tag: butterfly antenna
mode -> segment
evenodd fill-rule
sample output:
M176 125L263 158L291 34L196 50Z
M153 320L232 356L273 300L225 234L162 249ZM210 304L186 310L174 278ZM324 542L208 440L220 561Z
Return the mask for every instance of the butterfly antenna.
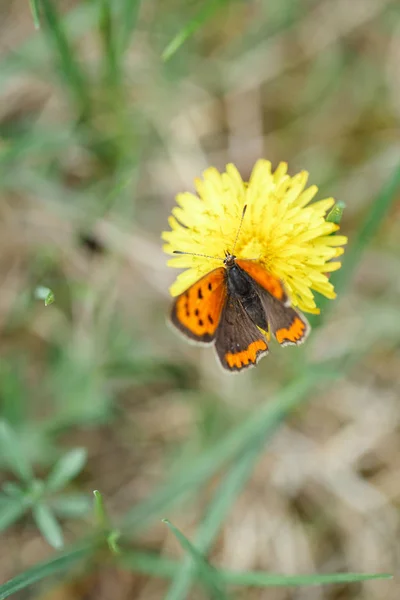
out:
M236 236L232 250L231 254L233 255L234 253L239 236L239 235L241 231L243 220L247 209L247 205L248 204L244 205L240 221Z
M189 255L201 257L218 260L224 261L225 259L221 257L212 256L203 254L187 252L175 250L176 251L173 251L174 254Z

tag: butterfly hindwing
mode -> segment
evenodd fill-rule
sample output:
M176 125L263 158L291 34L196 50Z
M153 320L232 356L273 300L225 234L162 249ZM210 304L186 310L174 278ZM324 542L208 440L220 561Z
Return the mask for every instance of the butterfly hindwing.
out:
M245 271L254 281L269 325L269 329L281 345L297 345L302 343L306 338L310 330L310 326L304 316L290 306L290 301L280 280L267 272L259 263L247 260L237 260L237 265Z
M214 339L220 320L223 307L225 303L226 297L225 268L221 267L210 272L190 287L183 293L177 297L173 305L171 313L171 320L178 330L192 340L201 343L211 343Z
M287 306L260 287L259 288L259 296L265 311L270 330L277 340L282 346L289 345L298 345L304 342L310 330L309 323L301 313L290 306Z
M222 313L220 324L217 331L215 347L218 356L223 367L231 372L238 371L252 366L256 364L260 358L268 352L268 345L265 337L251 319L238 298L228 297Z

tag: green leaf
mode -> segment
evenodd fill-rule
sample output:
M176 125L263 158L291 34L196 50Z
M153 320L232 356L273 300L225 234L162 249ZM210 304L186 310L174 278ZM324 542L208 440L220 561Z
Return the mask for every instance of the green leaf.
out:
M253 467L265 444L264 435L251 441L250 445L237 460L218 487L209 506L205 517L200 526L195 539L196 547L203 553L207 552L216 537L230 510L236 499L252 472ZM189 559L185 561L175 579L167 595L165 600L184 600L188 595L192 579L195 575L195 563Z
M163 61L167 61L172 57L188 38L194 34L204 23L210 19L217 9L224 5L229 0L210 0L207 2L203 3L203 6L196 17L191 20L171 41L163 51L162 56Z
M59 490L80 473L86 463L87 457L87 451L83 448L76 448L64 455L56 464L47 479L46 484L47 490L52 491Z
M0 513L1 511L1 507L4 506L8 505L10 501L10 496L5 493L0 493ZM4 485L3 487L3 492L4 490Z
M344 202L337 202L333 207L326 217L326 221L336 223L334 224L339 225L341 221L343 214L344 210L346 206Z
M10 496L15 497L15 496L19 497L23 496L25 492L24 491L21 487L14 482L5 481L3 484L2 489L4 493Z
M221 583L218 572L212 567L198 549L194 547L192 543L171 523L167 519L163 519L163 521L172 531L184 550L191 556L199 574L201 582L209 591L212 598L221 599L226 599L227 597L226 593Z
M55 299L54 293L50 290L48 294L45 299L45 306L47 306L53 303L54 303Z
M53 291L49 288L42 286L38 286L35 290L34 294L37 299L41 299L44 300L45 307L55 302L55 296Z
M95 547L93 542L80 545L48 561L38 564L0 586L0 600L4 600L13 594L43 579L69 570L83 560L91 555Z
M56 519L49 507L42 503L38 503L33 506L32 513L33 517L38 528L50 545L57 549L61 548L64 544L62 529Z
M63 494L62 496L49 499L48 503L57 515L64 518L74 518L83 516L89 513L92 506L91 498L84 494Z
M27 510L29 504L24 497L15 497L11 499L8 499L8 502L2 502L0 506L0 531L4 531L6 529L20 518Z
M25 383L25 379L27 367L25 360L21 357L16 360L7 360L3 355L0 365L0 386L1 408L3 418L12 428L22 429L27 419L26 408L29 395Z
M40 24L39 11L38 0L29 0L30 2L30 6L32 14L34 25L36 30L40 30Z
M8 424L6 421L0 421L0 451L7 461L9 466L13 471L17 477L28 483L33 480L33 473L32 468L22 451L19 440L14 431Z

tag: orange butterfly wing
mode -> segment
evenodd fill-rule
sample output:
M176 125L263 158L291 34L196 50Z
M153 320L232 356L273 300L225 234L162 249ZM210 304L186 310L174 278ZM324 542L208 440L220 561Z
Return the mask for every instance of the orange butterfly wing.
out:
M297 345L303 343L310 331L310 327L307 321L303 315L293 309L294 308L285 307L285 314L280 322L278 320L275 322L280 323L280 326L275 325L275 329L274 334L277 340L282 346L289 345Z
M276 299L282 302L286 305L290 303L284 288L280 280L269 273L258 262L242 259L236 260L236 264L245 271L263 288Z
M171 313L171 321L177 328L180 331L189 338L200 343L209 343L214 340L217 328L219 324L222 311L225 304L227 293L225 278L225 269L221 267L210 272L186 290L185 292L178 296L173 305Z

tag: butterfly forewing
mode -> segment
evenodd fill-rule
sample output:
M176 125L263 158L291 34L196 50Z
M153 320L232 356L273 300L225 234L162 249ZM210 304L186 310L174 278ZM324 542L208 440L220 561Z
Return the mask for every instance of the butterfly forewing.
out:
M281 281L266 271L264 267L258 263L254 261L243 259L236 260L236 264L242 269L260 286L268 292L268 293L287 306L290 302Z
M221 321L216 336L216 351L222 365L226 369L230 371L238 371L256 364L260 358L268 352L268 345L265 337L251 319L242 305L239 299L235 298L229 297L224 307L221 317Z
M209 343L213 341L219 324L223 307L225 303L226 297L225 268L221 267L212 271L194 284L185 292L178 296L173 305L171 313L171 321L181 332L191 339L200 343Z

